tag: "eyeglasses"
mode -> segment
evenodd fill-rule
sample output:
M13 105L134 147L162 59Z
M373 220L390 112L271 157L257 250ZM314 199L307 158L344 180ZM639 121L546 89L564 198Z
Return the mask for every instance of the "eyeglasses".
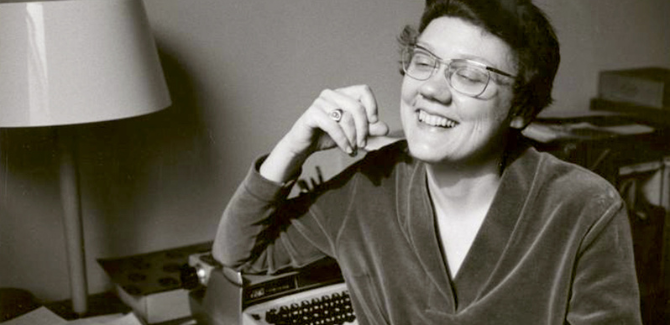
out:
M442 60L427 50L419 47L411 47L403 49L402 58L402 64L404 72L410 77L417 80L427 80L432 77L442 64L446 64L445 76L451 87L459 92L472 97L476 97L482 94L485 90L491 78L490 71L511 78L516 78L513 75L475 61L463 59Z

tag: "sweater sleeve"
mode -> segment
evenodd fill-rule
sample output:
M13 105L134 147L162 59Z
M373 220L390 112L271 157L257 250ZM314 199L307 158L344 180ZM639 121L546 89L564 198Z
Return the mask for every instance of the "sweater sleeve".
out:
M262 157L255 162L230 200L219 223L212 251L214 258L225 266L251 273L275 273L290 266L296 268L304 266L327 256L332 256L332 237L319 219L309 210L318 196L318 193L301 194L300 197L288 199L294 180L283 185L268 180L261 176L258 170L264 159Z
M605 216L597 221L589 231L582 242L575 269L569 309L567 317L568 323L573 325L618 324L642 324L639 307L639 292L635 270L632 240L630 227L625 207L622 203L611 208Z

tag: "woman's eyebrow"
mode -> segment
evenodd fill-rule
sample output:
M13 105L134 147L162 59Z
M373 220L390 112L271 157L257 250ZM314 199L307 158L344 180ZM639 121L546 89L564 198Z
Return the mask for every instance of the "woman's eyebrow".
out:
M415 47L427 52L436 57L442 59L434 53L431 49L428 48L431 47L427 45L423 45L419 43L418 42L415 46Z
M456 59L465 59L486 65L487 66L497 69L500 69L488 60L479 56L466 54L462 54L461 53L462 57L447 59L442 57L435 54L430 45L427 44L417 43L415 47L427 52L437 58L446 61Z

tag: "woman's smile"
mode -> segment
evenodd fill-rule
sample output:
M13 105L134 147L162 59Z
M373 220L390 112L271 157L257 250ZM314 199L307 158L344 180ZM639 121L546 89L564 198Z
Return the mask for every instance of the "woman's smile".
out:
M426 125L430 128L434 128L438 130L441 129L450 129L457 126L458 122L443 116L432 114L421 109L417 109L417 115L418 121L422 126Z

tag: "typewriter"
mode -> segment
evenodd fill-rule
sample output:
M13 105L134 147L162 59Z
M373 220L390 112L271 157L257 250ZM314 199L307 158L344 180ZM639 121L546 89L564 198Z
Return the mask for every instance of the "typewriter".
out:
M255 275L245 274L216 265L209 253L191 255L189 263L195 268L202 285L190 292L189 299L192 315L198 324L211 325L277 325L298 324L305 325L358 324L350 300L349 293L339 268L335 261L330 259L319 261L303 268L287 271L277 275Z

